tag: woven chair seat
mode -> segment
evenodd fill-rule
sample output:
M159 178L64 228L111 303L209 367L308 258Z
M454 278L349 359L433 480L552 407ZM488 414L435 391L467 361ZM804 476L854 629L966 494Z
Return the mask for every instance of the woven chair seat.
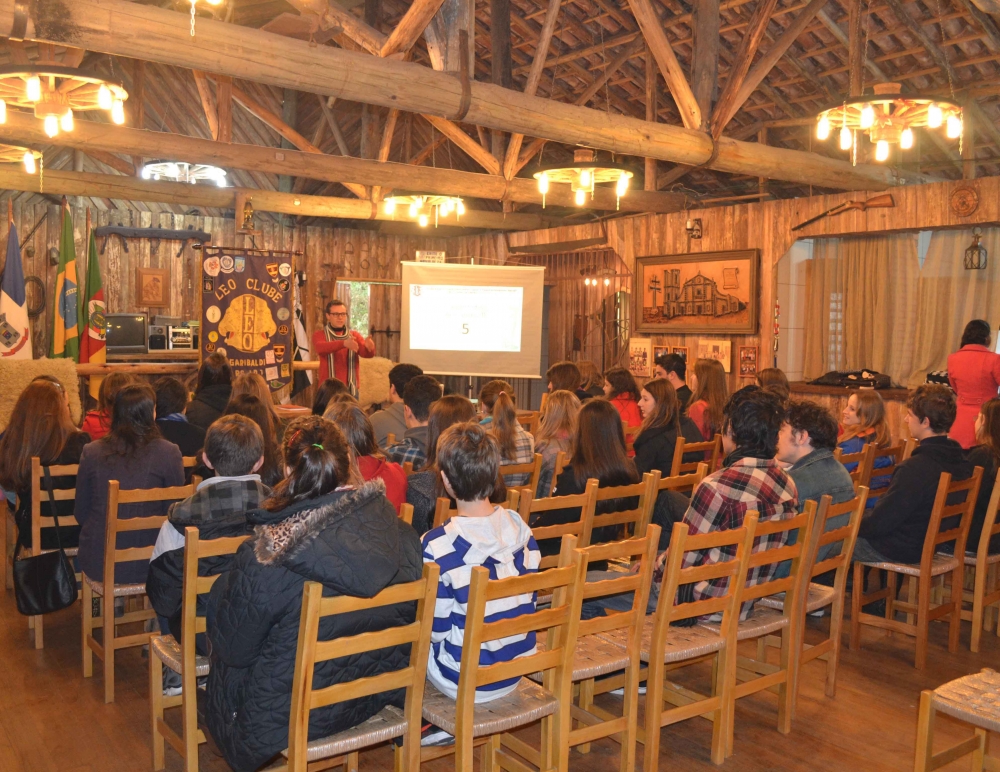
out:
M611 641L600 635L590 635L578 638L574 654L572 681L581 681L624 670L628 664L628 656L622 645ZM545 651L547 641L540 637L536 645L539 651ZM542 673L534 673L528 677L537 682L542 681ZM626 635L623 630L623 640Z
M931 576L936 576L953 571L959 564L958 559L952 555L937 553L933 558L931 569ZM862 563L868 567L887 570L911 576L920 576L920 564L906 564L890 562L879 562L877 563Z
M739 622L737 633L737 640L746 640L777 632L788 625L788 618L783 616L782 612L771 608L756 608L747 619ZM717 623L702 623L701 626L717 635L721 635L721 626Z
M311 762L345 754L371 747L404 735L406 728L406 720L402 711L394 706L386 706L379 713L357 726L336 734L309 742L307 746L307 760ZM287 758L289 750L285 749L281 754Z
M933 690L933 705L936 710L989 731L1000 732L1000 674L991 669L984 669L978 673L965 676L947 683Z
M836 595L835 588L810 582L806 608L807 614L816 611L832 604ZM758 600L758 605L765 608L782 611L786 593L779 593L775 595L765 597Z
M182 648L172 635L161 635L154 637L151 641L151 648L153 653L168 667L179 674L183 672ZM195 675L199 677L208 676L210 669L210 665L207 657L195 655Z
M976 566L978 563L978 557L977 553L966 552L964 558L964 564L967 566ZM987 555L986 563L989 565L1000 563L1000 553Z
M668 629L663 655L663 662L667 664L692 659L721 650L723 646L723 641L717 632L713 633L697 625L690 627L672 627ZM644 624L640 647L640 657L643 662L649 663L653 628L652 621L648 618ZM627 647L627 631L617 630L600 635L623 649Z
M502 697L488 702L475 704L473 722L473 737L492 735L508 731L539 720L554 713L557 706L557 699L544 688L523 677L514 691ZM456 734L456 701L437 690L431 683L426 682L422 713L424 718L452 735Z
M139 583L135 584L114 584L113 597L121 597L142 595L146 593L146 587L145 583ZM104 596L104 586L103 582L99 582L83 574L83 579L91 588L96 595Z

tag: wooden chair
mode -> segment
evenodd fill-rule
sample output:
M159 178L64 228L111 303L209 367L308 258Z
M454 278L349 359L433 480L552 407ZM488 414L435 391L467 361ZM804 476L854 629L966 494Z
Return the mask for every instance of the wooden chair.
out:
M404 503L400 505L398 517L409 525L412 525L412 518L414 509L412 504Z
M155 617L155 612L149 608L133 611L126 610L121 617L115 617L114 598L136 598L145 595L145 583L129 584L118 584L114 582L116 564L150 559L154 546L118 549L116 536L120 533L143 531L158 532L167 516L163 515L118 519L119 506L125 504L181 500L195 493L196 484L154 489L120 490L118 480L110 480L109 486L105 538L104 573L101 582L82 574L82 648L84 677L92 677L94 653L103 661L105 702L114 702L114 666L115 652L120 649L147 645L153 633L145 632L128 635L118 635L116 627L134 622L144 622ZM95 622L92 613L92 601L95 596L102 600L102 620ZM98 642L93 634L94 628L103 628L102 642Z
M590 478L587 482L585 492L581 494L534 499L530 491L523 492L519 501L519 512L524 521L531 526L532 515L565 508L581 508L581 515L579 519L568 523L546 526L531 527L536 543L546 539L560 539L565 535L571 535L577 538L579 544L589 545L597 497L598 481ZM550 555L541 558L540 570L557 567L559 559L558 555Z
M533 457L532 461L520 464L503 464L500 469L505 482L513 475L529 475L529 479L525 482L519 485L507 484L508 489L529 489L534 493L537 489L538 481L540 476L542 464L542 455L536 452Z
M693 472L669 477L661 478L657 484L658 491L671 490L678 492L691 494L709 472L709 466L707 462L701 462Z
M198 772L198 745L207 741L204 733L198 729L196 695L197 679L209 675L209 661L207 657L197 655L195 647L196 636L206 630L205 616L197 611L198 596L207 594L221 573L199 577L198 568L200 559L233 554L247 540L246 536L201 540L198 528L186 527L185 534L181 623L181 642L177 641L173 635L155 635L150 639L149 685L152 737L153 770L162 770L165 766L165 739L183 759L185 772ZM182 693L178 696L163 696L163 665L181 675ZM164 710L180 706L182 718L182 730L179 734L164 721Z
M644 745L643 770L657 770L662 728L703 715L713 722L711 759L719 765L726 759L727 715L726 708L735 679L736 630L742 585L757 523L756 514L747 514L742 527L692 536L684 523L674 523L660 588L656 613L644 622L640 646L640 660L647 665L644 727L638 731L638 741ZM709 697L667 680L668 672L706 662L712 663L712 689ZM726 588L721 596L677 604L678 588L692 583L711 580L726 580ZM736 552L731 559L697 567L681 568L685 553L711 549ZM676 627L672 623L711 614L722 614L721 624L715 631L703 626ZM621 687L621 678L608 678L598 684L597 693Z
M408 477L414 473L414 468L412 462L407 461L402 464L402 468L404 472L404 474Z
M834 456L842 465L855 464L854 470L849 472L856 492L863 486L868 487L870 482L872 469L874 446L870 443L863 446L862 450L855 453L844 454L839 447L835 451Z
M182 456L182 465L184 469L192 469L197 466L200 461L200 456Z
M670 477L676 477L680 475L696 471L700 463L704 462L708 463L708 473L715 471L720 463L722 447L722 437L717 433L711 441L693 443L687 442L683 436L678 436L675 447L671 470ZM689 453L706 453L707 457L693 462L683 463L683 456Z
M810 576L804 560L816 511L816 502L808 501L804 512L791 518L757 521L754 538L785 534L785 545L756 551L748 557L745 576L748 583L755 569L771 566L773 570L786 561L792 562L787 577L767 579L741 589L741 605L783 592L784 601L780 610L763 607L754 608L747 618L737 623L736 641L758 641L757 659L737 656L733 677L736 681L728 691L726 755L732 755L736 700L764 690L778 690L778 731L784 734L790 733L797 679L798 650L805 613L805 605L802 601ZM780 655L778 665L766 662L766 637L775 634L780 635ZM711 623L703 623L702 627L721 632L721 626ZM794 545L786 543L792 532L798 533Z
M571 726L572 674L586 568L582 552L573 549L571 564L545 571L490 582L488 569L473 567L468 594L466 626L456 701L427 684L423 709L423 718L455 736L455 746L422 748L421 762L455 753L455 770L462 772L473 769L473 746L482 745L481 769L487 770L507 769L524 770L526 766L506 751L512 751L541 769L569 772L568 745ZM532 654L485 667L479 664L482 643L531 632L546 642ZM551 608L493 622L485 622L487 602L533 593L553 595ZM492 683L522 676L513 692L487 703L475 704L475 689ZM541 752L507 732L542 720ZM522 677L542 673L541 686Z
M970 648L972 652L978 652L981 634L984 627L984 617L987 609L1000 603L1000 554L989 554L989 544L993 536L1000 533L1000 523L997 516L1000 505L1000 471L998 471L997 478L993 488L976 554L965 553L964 562L967 573L970 569L974 574L973 590L970 598L972 606L971 613L963 612L963 619L970 618L972 625ZM994 612L997 636L1000 636L1000 604Z
M595 506L601 502L621 498L638 498L637 507L603 514L594 514L590 537L594 528L613 527L625 528L624 534L620 538L643 537L650 523L658 492L659 470L644 474L641 482L629 485L598 488L596 493ZM586 543L581 542L579 546L590 547L589 538Z
M985 670L959 678L934 689L921 691L919 706L914 771L919 772L931 772L969 754L973 755L972 770L1000 772L1000 758L988 755L989 731L1000 731L1000 674L990 669ZM933 740L936 716L938 712L974 726L973 736L945 750L933 754Z
M447 497L439 497L436 502L434 517L432 528L438 528L445 524L457 512L457 508L452 507L452 500ZM519 491L516 489L508 489L507 498L504 505L507 509L518 511Z
M289 747L281 753L287 758L287 764L268 768L269 772L304 772L308 769L325 769L343 764L347 770L357 770L359 752L398 737L403 737L403 744L393 746L396 772L416 772L420 766L421 715L425 688L425 680L440 568L436 563L426 563L420 580L389 587L370 599L344 596L324 598L322 584L308 581L304 587L295 666L289 727ZM337 703L396 689L405 689L404 710L388 706L358 726L321 739L308 741L310 711ZM313 675L317 664L330 660L405 644L411 644L410 662L406 668L319 688L315 688ZM330 640L320 639L319 626L323 617L415 601L417 605L415 621L407 625Z
M386 437L386 442L385 447L388 447L392 445L396 444L396 437L394 433L388 433Z
M892 447L886 448L874 448L869 452L868 463L867 482L863 483L869 487L869 503L878 499L888 490L888 486L876 489L871 489L871 478L877 477L891 476L902 462L908 459L918 444L916 440L910 438ZM882 468L877 468L878 459L890 457L890 464Z
M549 492L548 495L551 496L555 489L557 479L568 464L570 456L566 451L559 451L557 454Z
M976 467L972 476L965 481L953 481L948 473L941 474L919 564L854 562L850 648L856 651L860 646L861 625L867 625L916 637L915 667L920 671L925 667L929 624L932 620L949 617L949 652L957 651L960 633L964 566L963 555L982 475L982 467ZM951 574L951 599L931 608L930 595L933 578ZM887 571L886 587L866 594L863 590L866 567ZM910 578L910 593L907 601L896 600L897 573ZM885 618L862 612L862 606L884 598L886 602ZM895 620L897 610L916 615L916 623ZM954 555L937 554L940 544L954 542ZM947 499L964 492L965 500L959 504L947 504ZM958 525L942 531L942 522L959 517Z
M50 503L50 511L59 501L75 501L76 489L53 489L51 502L49 493L44 481L44 468L38 457L31 457L31 528L30 555L37 556L48 550L43 550L41 546L41 529L55 527L55 518L41 515L42 502ZM28 618L29 628L33 630L35 649L41 649L45 646L43 633L44 615L38 615ZM54 465L48 467L50 475L54 477L76 476L78 472L78 465ZM59 516L59 525L64 528L78 525L75 516ZM65 553L71 557L77 555L79 548L65 548Z
M516 419L525 431L533 435L536 433L540 422L540 411L517 411Z
M826 697L835 697L836 677L841 641L846 585L855 542L865 508L868 489L862 486L855 498L836 505L831 504L831 496L823 496L817 510L803 560L803 571L808 572L808 586L802 594L806 615L831 606L829 635L820 643L813 645L804 644L804 625L800 626L797 647L799 666L816 659L826 660ZM784 597L779 595L760 598L758 606L783 611ZM834 583L832 587L815 583L810 580L830 571L835 571ZM831 521L846 515L849 521L838 527L827 530ZM778 639L768 636L767 643L772 646L780 646ZM797 700L798 685L796 681L794 695ZM826 554L818 559L821 549Z
M627 452L632 453L634 452L634 442L641 430L641 425L630 427L623 421L623 432L626 443Z

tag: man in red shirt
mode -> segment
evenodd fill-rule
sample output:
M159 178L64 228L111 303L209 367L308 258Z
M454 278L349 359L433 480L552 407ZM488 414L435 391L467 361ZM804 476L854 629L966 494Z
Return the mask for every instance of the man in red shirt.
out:
M349 330L347 309L342 300L334 299L327 303L325 309L326 322L323 328L314 332L312 340L313 351L319 358L319 378L321 382L329 378L337 378L348 386L352 395L358 396L358 376L359 358L372 358L375 354L375 344L370 336L366 339L358 332Z

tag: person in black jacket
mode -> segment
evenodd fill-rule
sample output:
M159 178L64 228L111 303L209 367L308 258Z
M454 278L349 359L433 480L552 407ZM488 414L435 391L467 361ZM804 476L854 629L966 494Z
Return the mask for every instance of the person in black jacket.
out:
M287 747L291 697L304 582L322 582L325 596L371 597L391 585L418 580L422 571L422 548L415 531L397 517L378 480L354 489L347 442L337 425L320 417L310 416L291 421L286 431L283 451L289 474L260 508L247 514L255 534L236 553L232 568L213 585L207 608L207 631L212 653L206 708L207 728L231 767L238 772L254 771ZM389 704L403 707L404 693L400 690L337 703L311 712L308 733L310 740L355 727ZM409 662L409 645L324 662L316 666L314 685L326 686L405 667ZM319 626L320 639L327 640L413 623L416 607L407 602L370 611L324 617Z
M919 563L941 472L949 472L956 481L967 479L973 475L974 466L965 456L961 445L947 436L956 415L955 396L949 388L939 385L921 385L908 400L905 420L911 436L920 442L909 459L898 466L887 490L878 500L870 515L862 520L854 552L854 560L862 562L892 562L914 564Z
M654 364L654 378L664 378L674 387L681 412L685 412L693 391L687 385L685 380L686 372L686 363L684 357L675 353L657 355Z
M972 465L982 467L984 471L966 545L967 552L974 552L978 550L1000 462L1000 398L991 398L984 403L975 423L975 428L977 444L967 452L967 458ZM1000 533L992 537L988 551L991 555L1000 553Z
M166 376L156 380L153 385L156 396L156 423L162 437L178 446L183 457L197 456L204 446L206 430L201 427L190 423L184 411L188 403L188 391L177 378Z
M229 401L232 390L232 370L225 356L216 352L212 354L203 361L198 373L197 384L194 397L187 407L186 414L188 422L206 431L211 424L222 415Z
M635 463L638 473L642 475L655 469L660 471L662 477L670 476L678 435L683 436L687 442L703 442L703 437L694 422L682 415L674 387L665 379L656 378L647 382L641 390L638 406L643 416L643 422L634 441ZM685 463L700 461L700 453L686 453L683 459Z

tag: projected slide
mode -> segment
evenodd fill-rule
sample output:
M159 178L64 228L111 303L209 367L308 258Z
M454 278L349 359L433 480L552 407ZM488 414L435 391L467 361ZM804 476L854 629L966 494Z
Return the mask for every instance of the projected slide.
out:
M411 284L409 290L409 348L416 350L499 352L519 352L521 347L523 288L500 286L470 286Z

